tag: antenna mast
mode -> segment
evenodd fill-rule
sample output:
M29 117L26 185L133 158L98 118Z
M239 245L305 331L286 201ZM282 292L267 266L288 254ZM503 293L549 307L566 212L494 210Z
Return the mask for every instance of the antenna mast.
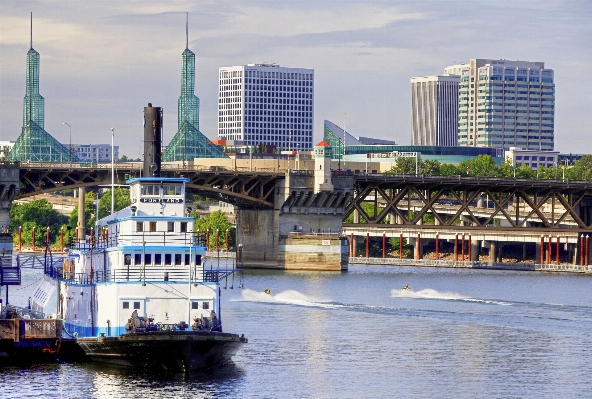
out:
M344 133L343 140L343 167L345 171L346 169L345 153L346 147L346 113L344 113L344 124L343 129Z
M186 49L188 49L188 12L186 12Z
M30 32L30 47L32 50L32 28L33 24L32 23L32 13L31 11L31 15Z

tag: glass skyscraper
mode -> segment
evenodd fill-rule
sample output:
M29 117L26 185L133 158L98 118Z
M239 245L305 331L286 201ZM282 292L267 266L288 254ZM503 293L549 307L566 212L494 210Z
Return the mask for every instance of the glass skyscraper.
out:
M473 59L469 63L446 67L445 73L462 75L459 87L458 146L482 146L503 148L507 151L511 146L531 150L545 150L552 151L554 147L554 120L555 98L554 70L545 68L543 62Z

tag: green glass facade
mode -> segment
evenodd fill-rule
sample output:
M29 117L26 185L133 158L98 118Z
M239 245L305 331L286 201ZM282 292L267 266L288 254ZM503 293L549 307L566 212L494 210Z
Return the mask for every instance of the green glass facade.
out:
M196 158L227 158L227 156L219 147L215 145L204 135L201 132L188 122L185 122L173 138L164 152L162 159L163 162L169 162L186 160L187 161L192 161Z
M187 161L192 161L196 158L227 158L227 156L219 147L215 145L203 134L199 131L199 98L194 95L195 79L195 54L187 48L182 52L182 76L181 95L178 101L178 131L164 151L162 158L162 162Z
M33 162L80 162L79 158L75 155L70 153L67 148L60 143L48 133L44 129L44 98L39 94L40 54L31 47L27 54L26 89L26 93L23 103L23 126L22 131L14 146L8 155L8 161Z

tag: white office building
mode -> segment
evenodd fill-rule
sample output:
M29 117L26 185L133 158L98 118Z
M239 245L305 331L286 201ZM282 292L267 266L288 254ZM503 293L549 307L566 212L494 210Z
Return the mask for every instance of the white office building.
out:
M554 122L555 94L554 73L553 69L546 69L543 62L478 59L471 59L469 64L455 65L445 68L445 73L460 73L461 77L459 88L458 146L482 146L503 148L508 151L510 147L518 147L530 150L549 151L554 150Z
M314 69L280 67L275 64L250 64L241 66L219 68L219 111L218 138L250 145L257 145L261 144L285 150L311 150L313 145L312 138L314 114Z
M72 144L71 150L73 154L77 155L81 161L100 162L111 162L111 144ZM118 161L119 157L119 146L114 146L115 161Z
M512 165L518 167L525 165L530 166L532 170L537 170L539 167L544 166L549 168L558 166L558 161L559 151L525 150L521 148L512 147L504 152L505 158Z
M411 145L438 146L456 146L458 137L458 98L460 75L435 75L433 76L414 77L410 79L412 87L412 116Z

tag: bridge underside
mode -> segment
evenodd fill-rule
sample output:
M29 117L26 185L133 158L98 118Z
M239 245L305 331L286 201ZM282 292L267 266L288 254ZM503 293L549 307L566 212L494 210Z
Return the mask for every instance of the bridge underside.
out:
M202 170L194 168L185 168L172 164L163 164L162 177L178 177L183 176L190 179L188 186L189 191L204 197L229 203L245 209L273 209L276 180L284 178L284 174L278 172L260 173L240 172L211 169ZM21 163L20 176L20 189L14 200L44 193L82 187L94 187L98 186L107 187L111 185L111 169L109 164L103 164L98 167L90 165L85 167L78 164L71 166L67 164L43 165L26 166ZM125 185L128 178L140 176L141 170L141 164L129 163L125 164L117 163L115 170L115 185Z
M372 224L388 223L405 226L419 225L425 223L451 228L459 225L472 226L480 228L531 228L547 230L570 228L580 230L590 230L592 226L592 190L587 182L564 182L537 180L529 180L423 177L406 177L363 176L356 178L356 196L346 209L345 218L354 213L354 222Z

